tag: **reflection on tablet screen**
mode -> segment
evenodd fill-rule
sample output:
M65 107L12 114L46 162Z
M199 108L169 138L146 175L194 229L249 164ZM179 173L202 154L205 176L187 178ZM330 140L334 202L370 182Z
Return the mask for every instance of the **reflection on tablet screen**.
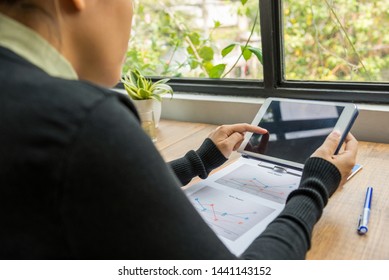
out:
M327 136L334 128L344 108L343 106L330 105L326 104L306 104L283 101L273 101L263 116L258 126L265 128L269 131L268 135L253 134L244 150L269 156L283 159L303 164L306 160L323 142Z

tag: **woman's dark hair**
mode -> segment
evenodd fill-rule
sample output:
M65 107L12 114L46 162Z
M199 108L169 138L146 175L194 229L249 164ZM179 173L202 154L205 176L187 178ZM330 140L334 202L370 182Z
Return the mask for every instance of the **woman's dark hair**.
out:
M22 1L23 0L0 0L0 4L10 4L8 5L16 4Z
M43 14L50 22L50 27L54 27L52 26L58 27L57 24L58 24L56 20L50 12L48 12L46 8L36 3L32 0L0 0L0 5L7 5L11 7L16 9L20 9L25 13L34 13L32 14L38 13L39 17L40 15L39 20L41 20ZM58 39L58 35L60 31L56 29L55 30L51 35L55 37L60 43L62 39Z
M4 5L15 6L18 8L22 8L24 12L25 11L38 11L49 17L51 20L52 18L51 14L46 11L46 9L45 9L33 1L29 0L0 0L0 5L2 4Z
M30 1L22 0L0 0L0 5L4 5L13 6L20 5L29 4Z

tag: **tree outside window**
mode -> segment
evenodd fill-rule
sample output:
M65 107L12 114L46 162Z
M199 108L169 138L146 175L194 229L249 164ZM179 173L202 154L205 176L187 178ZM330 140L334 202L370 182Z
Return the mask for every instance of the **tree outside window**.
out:
M375 0L371 1L351 0L283 0L283 13L285 76L287 80L343 81L356 82L389 82L389 34L387 30L389 23L389 0Z
M135 0L135 13L133 29L123 73L131 69L138 69L144 74L150 76L164 76L182 78L198 78L232 80L263 80L262 56L259 20L259 0ZM389 33L386 29L389 24L389 0L370 1L360 0L283 0L282 5L283 72L285 80L293 81L372 82L389 82Z
M153 76L187 77L198 78L217 78L262 79L262 58L259 23L259 0L162 0L158 1L150 0L143 0L135 2L135 12L133 28L123 72L136 68L146 75Z

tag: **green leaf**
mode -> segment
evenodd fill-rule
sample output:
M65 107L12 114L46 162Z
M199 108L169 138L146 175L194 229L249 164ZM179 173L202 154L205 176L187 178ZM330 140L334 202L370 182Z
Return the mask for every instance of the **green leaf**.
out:
M244 46L242 46L241 49L243 57L247 62L251 57L252 55L252 52L246 47L245 49Z
M210 62L205 62L202 64L205 69L206 69L207 73L211 72L209 71L215 66Z
M126 84L124 84L124 88L125 86L126 91L131 98L133 99L137 99L139 98L137 94L137 89L129 86Z
M215 29L221 26L221 22L217 20L218 21L214 21L214 27Z
M142 88L142 90L145 86L145 79L141 77L137 80L137 84L138 88Z
M234 48L237 44L235 43L233 43L224 48L221 52L222 56L224 57L230 53Z
M187 49L186 49L189 55L194 55L194 52L192 48L191 47L187 47Z
M226 64L219 64L210 69L208 73L210 78L220 78L224 72L226 67Z
M137 90L137 87L130 84L124 83L125 88L126 90L135 94L136 94Z
M202 47L199 51L199 56L205 61L212 61L214 56L214 52L212 48L207 46Z
M247 49L253 53L258 59L261 63L262 65L263 63L263 55L261 49L250 46L248 46Z
M161 84L165 84L171 79L167 78L165 78L160 80L159 80L154 83L153 85L155 86Z
M194 44L192 45L198 46L200 43L200 37L199 33L195 32L193 32L188 35L188 36L191 41Z
M245 5L246 4L248 0L241 0L242 5Z
M193 59L189 59L189 65L191 69L191 70L195 69L199 66L199 62L197 60Z
M152 95L151 92L148 91L142 88L139 88L138 93L139 96L143 99L150 99L151 95Z
M132 71L131 70L128 76L130 83L134 85L137 85L138 76L136 72Z
M160 99L160 96L166 94L170 93L172 97L173 95L173 90L171 86L167 84L166 83L171 79L167 78L165 78L160 80L159 80L152 84L150 88L150 92L151 91L153 96L154 96L158 99Z
M153 87L153 89L156 93L163 94L168 92L173 91L170 85L164 84L158 84Z

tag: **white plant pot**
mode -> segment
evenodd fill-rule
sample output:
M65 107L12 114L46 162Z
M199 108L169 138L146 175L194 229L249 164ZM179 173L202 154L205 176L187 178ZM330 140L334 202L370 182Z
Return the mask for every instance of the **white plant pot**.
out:
M154 115L154 119L156 127L158 127L161 115L161 102L157 100L153 99L148 99L144 100L132 100L134 104L138 111L139 112L153 111Z

